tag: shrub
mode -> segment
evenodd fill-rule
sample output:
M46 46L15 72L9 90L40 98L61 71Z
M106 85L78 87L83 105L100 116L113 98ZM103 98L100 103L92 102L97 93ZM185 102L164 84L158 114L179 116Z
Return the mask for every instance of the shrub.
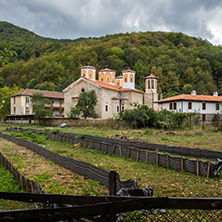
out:
M133 127L137 128L150 127L169 130L171 129L180 128L182 127L184 123L188 118L188 114L184 113L176 112L165 110L158 112L151 108L145 105L135 105L134 103L134 109L121 111L118 117L122 120L128 121Z

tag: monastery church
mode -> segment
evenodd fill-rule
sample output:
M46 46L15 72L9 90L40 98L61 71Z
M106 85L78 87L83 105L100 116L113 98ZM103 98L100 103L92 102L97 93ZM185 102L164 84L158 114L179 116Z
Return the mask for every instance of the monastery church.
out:
M95 90L97 97L98 101L95 109L101 119L105 119L112 118L116 115L122 110L127 109L133 109L134 106L130 105L135 103L140 105L144 104L157 110L158 106L159 105L153 102L158 100L157 83L158 77L152 75L145 77L145 92L135 89L135 78L136 72L130 69L122 71L122 76L116 76L116 71L106 68L98 71L98 81L96 78L96 68L92 66L85 66L81 68L81 77L63 90L64 96L64 113L66 118L72 106L73 107L77 104L78 98L81 92L92 90Z

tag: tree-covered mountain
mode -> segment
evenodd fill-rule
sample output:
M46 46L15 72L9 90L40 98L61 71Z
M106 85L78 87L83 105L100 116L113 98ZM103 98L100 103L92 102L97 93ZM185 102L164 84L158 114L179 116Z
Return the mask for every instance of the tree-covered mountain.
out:
M80 76L80 67L88 64L94 66L98 69L108 67L117 71L117 75L121 75L121 71L129 67L136 71L136 88L144 91L144 77L152 73L159 77L159 93L163 93L164 97L174 95L180 93L189 93L194 89L200 94L213 94L214 91L218 91L221 96L222 92L222 47L218 46L214 46L207 41L202 39L188 36L181 33L165 32L154 32L117 34L104 36L105 37L71 40L60 40L40 37L33 33L5 22L0 22L0 49L11 41L14 50L20 55L14 61L15 67L14 71L9 66L0 67L0 88L4 85L11 86L15 84L22 88L35 88L61 91Z

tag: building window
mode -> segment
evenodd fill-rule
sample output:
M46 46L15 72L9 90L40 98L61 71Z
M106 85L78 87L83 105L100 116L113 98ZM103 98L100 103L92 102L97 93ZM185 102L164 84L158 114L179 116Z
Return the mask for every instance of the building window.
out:
M16 114L16 107L14 107L14 114Z
M109 78L107 78L107 83L109 83Z
M28 114L30 113L30 108L28 107L27 106L25 111L27 115Z
M132 83L133 82L133 78L130 78L130 82Z
M108 104L106 104L105 107L105 111L108 112Z
M206 110L206 103L202 103L202 110Z
M124 104L123 103L121 109L123 112L125 108Z
M82 87L81 92L85 92L85 89L83 88Z
M120 109L119 111L119 106L117 106L117 113L119 113Z
M91 80L92 76L91 73L89 77Z
M169 110L172 110L172 105L174 104L170 103L169 104Z
M100 80L103 81L103 78Z
M14 105L16 102L16 97L14 97Z
M192 102L188 102L188 109L192 109Z
M178 109L177 108L177 103L172 104L174 105L174 110Z
M30 97L28 96L26 96L26 104L29 104L30 102Z
M216 103L216 110L219 110L219 103Z

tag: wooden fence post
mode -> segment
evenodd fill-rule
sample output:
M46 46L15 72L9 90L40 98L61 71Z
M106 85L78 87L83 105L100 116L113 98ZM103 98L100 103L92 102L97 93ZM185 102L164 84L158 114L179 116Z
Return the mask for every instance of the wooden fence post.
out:
M149 150L146 150L146 162L149 162Z
M208 179L210 176L210 172L211 162L208 162L207 177Z
M169 155L168 153L167 155L167 169L169 169L170 168Z
M127 155L129 159L130 157L130 147L128 147L128 155Z
M199 176L199 159L197 159L196 162L197 172L197 176Z
M113 146L113 155L115 155L115 143Z
M119 148L120 158L122 155L122 146L119 146Z
M157 153L156 161L156 165L159 165L159 153Z
M138 148L137 152L137 156L136 160L139 161L140 154L140 150Z
M116 196L117 188L117 175L116 171L110 171L109 174L109 195L112 196ZM116 215L114 214L110 214L109 217L109 221L111 222L115 222L116 220Z
M184 169L184 160L182 155L181 160L181 171L185 170Z

